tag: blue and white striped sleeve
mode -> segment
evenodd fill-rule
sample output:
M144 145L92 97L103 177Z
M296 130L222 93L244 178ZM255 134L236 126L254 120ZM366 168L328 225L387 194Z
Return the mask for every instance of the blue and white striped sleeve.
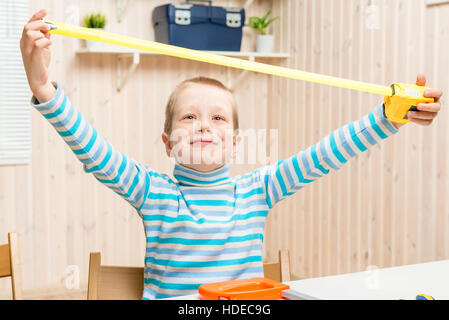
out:
M31 101L32 106L45 117L70 148L75 155L83 165L85 172L94 174L95 178L121 196L139 211L149 190L149 176L144 166L126 156L118 151L101 137L93 126L84 118L80 112L75 109L61 87L54 83L57 92L49 102L40 103L34 96Z
M374 111L363 117L359 120L348 124L333 132L316 144L303 151L289 158L279 161L275 164L262 167L257 169L259 177L261 183L265 194L267 205L271 208L280 201L321 177L325 176L332 170L338 170L352 158L367 150L381 141L398 132L391 122L384 115L382 104L376 107Z

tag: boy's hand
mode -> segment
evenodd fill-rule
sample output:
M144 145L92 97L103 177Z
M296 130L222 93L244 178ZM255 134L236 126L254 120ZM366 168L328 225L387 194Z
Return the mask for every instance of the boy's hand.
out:
M50 28L47 24L43 22L42 18L46 16L46 9L42 9L34 14L24 27L20 43L20 47L25 70L30 88L37 99L41 102L49 101L54 96L55 90L48 77L48 67L50 63L50 51L49 47L51 44L49 33L45 33L41 32L50 30Z
M425 126L429 126L437 116L441 108L441 104L440 99L442 96L442 90L438 89L430 89L424 92L424 97L433 98L436 100L432 103L420 103L417 107L420 112L413 111L409 111L407 114L409 120L414 123ZM424 74L419 74L417 78L416 84L419 86L426 86L426 78ZM402 126L406 124L402 123L399 123L393 122L396 128L400 128Z

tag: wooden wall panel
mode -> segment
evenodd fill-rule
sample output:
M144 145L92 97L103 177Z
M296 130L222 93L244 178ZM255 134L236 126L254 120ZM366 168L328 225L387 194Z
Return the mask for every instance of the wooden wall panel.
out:
M277 260L277 249L290 249L293 278L307 278L366 270L367 266L387 267L449 258L449 242L448 111L444 108L438 120L429 129L407 124L399 134L355 159L342 168L281 202L269 215L265 233L264 255L266 260ZM143 265L145 242L141 220L128 204L83 171L81 165L46 120L33 109L32 116L33 155L31 166L0 166L0 243L6 242L8 231L18 231L20 239L25 295L66 289L67 268L74 265L79 268L80 288L87 288L88 252L101 251L105 264L128 265ZM309 71L387 85L396 81L413 82L419 71L426 73L430 85L443 88L446 93L444 100L447 106L449 62L447 58L449 29L449 5L426 7L422 0L255 0L246 15L262 15L269 9L281 17L271 29L276 38L276 51L291 53L289 59L258 59L258 61ZM84 43L76 39L53 36L51 77L60 83L75 105L109 142L121 151L161 172L171 173L173 164L167 159L161 139L166 101L171 91L180 81L200 74L217 78L227 84L238 77L241 71L163 56L142 55L140 64L121 93L116 91L117 56L75 53ZM381 100L379 96L253 73L249 73L241 82L235 93L239 107L241 129L278 129L278 159L288 157L306 148L339 127L370 112ZM69 23L77 9L80 17L93 10L102 10L109 18L108 31L153 40L151 9L168 1L133 0L122 23L116 21L116 2L111 0L86 1L80 0L30 0L30 14L41 8L47 8L50 19ZM241 51L255 51L255 32L245 27ZM243 174L259 166L251 163L232 166L232 174ZM10 286L7 279L0 279L0 297L8 297ZM214 0L217 5L244 5L244 0Z

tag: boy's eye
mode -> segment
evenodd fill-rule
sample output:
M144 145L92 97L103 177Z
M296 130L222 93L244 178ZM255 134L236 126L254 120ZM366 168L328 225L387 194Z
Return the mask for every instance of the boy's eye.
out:
M194 118L194 116L192 115L188 115L184 117L184 119L193 120Z
M222 120L224 119L220 116L216 116L212 118L215 120Z

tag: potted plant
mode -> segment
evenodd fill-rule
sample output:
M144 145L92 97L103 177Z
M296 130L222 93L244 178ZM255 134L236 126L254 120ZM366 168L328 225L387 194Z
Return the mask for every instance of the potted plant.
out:
M268 11L262 18L253 16L254 17L250 17L250 23L245 25L246 26L253 28L259 31L260 34L257 36L256 43L256 48L257 52L269 53L273 52L274 41L274 37L272 35L268 35L266 30L270 24L280 17L279 16L272 19L266 21L271 12L272 11Z
M85 16L83 20L84 20L85 27L90 28L97 30L104 31L105 26L106 24L106 20L105 15L104 15L100 13L93 13ZM87 40L86 43L88 49L91 50L97 50L103 48L104 44L99 42Z

